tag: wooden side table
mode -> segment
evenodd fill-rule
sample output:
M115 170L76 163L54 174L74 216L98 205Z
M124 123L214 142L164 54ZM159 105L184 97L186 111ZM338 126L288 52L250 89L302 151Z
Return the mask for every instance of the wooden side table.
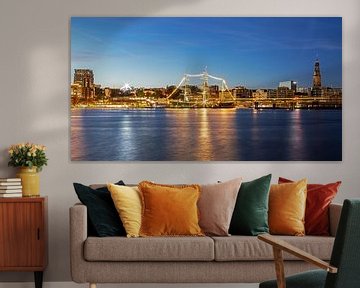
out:
M30 197L28 198L0 198L0 271L30 271L34 272L36 288L41 288L43 280L43 272L47 265L47 197Z

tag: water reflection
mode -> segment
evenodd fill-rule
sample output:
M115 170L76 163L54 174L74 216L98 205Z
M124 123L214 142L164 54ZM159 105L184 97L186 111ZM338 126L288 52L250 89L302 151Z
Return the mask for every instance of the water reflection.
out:
M334 160L341 160L341 110L310 111L302 110L289 111L285 110L262 110L208 109L160 109L138 110L84 110L76 109L72 111L71 124L71 155L73 160ZM325 141L333 145L324 145Z
M301 117L303 113L298 109L297 109L292 112L291 114L291 118L290 119L291 123L289 131L289 144L286 149L287 157L288 158L292 156L290 155L297 155L300 161L302 157L306 156L306 144L305 146L306 141L303 140L304 138L302 119Z

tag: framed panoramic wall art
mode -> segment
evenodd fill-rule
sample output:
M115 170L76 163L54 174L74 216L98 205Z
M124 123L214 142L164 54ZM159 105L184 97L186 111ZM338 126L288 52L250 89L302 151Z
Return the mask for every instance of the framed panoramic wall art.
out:
M76 161L189 161L342 161L342 17L71 17L71 122L71 160Z

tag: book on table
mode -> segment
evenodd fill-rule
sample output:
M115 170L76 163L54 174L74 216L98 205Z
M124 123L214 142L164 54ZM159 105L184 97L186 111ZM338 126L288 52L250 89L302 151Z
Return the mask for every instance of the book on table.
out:
M5 198L18 197L22 197L22 193L0 193L0 198Z
M21 182L0 182L0 187L5 186L16 186L21 185Z
M20 185L16 185L18 186L0 186L0 193L4 193L1 191L6 190L15 190L22 189L22 186Z
M22 189L21 188L19 189L2 189L0 190L0 194L11 194L22 193Z
M21 182L21 178L0 178L0 183L7 183L11 182L9 183L14 182Z

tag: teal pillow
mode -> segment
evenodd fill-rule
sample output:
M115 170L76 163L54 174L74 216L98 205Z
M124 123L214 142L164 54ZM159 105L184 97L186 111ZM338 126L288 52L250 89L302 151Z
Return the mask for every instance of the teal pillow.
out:
M262 233L269 233L268 220L268 207L269 191L272 174L267 175L249 182L243 182L240 187L230 225L229 233L233 235L251 235L255 236Z

